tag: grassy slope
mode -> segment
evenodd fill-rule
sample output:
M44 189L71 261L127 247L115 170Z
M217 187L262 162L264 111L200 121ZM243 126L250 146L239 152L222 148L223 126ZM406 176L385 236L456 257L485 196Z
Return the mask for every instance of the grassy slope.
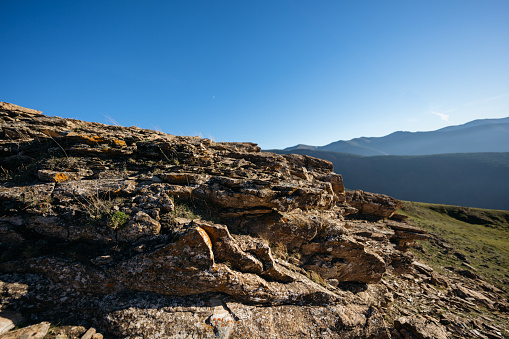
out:
M422 228L433 234L433 238L428 241L421 242L424 252L416 251L420 259L439 270L443 267L455 267L463 269L468 268L462 265L461 255L465 256L470 265L477 269L476 273L483 276L485 280L503 290L509 297L509 211L490 210L413 202L404 202L400 213L408 216L414 225Z

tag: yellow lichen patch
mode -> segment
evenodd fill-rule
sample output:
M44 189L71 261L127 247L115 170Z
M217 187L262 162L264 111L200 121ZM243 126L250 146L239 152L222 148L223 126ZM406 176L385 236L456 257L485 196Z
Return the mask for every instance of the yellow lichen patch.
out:
M75 136L80 139L82 139L79 141L89 144L105 143L107 141L105 138L95 135L80 135L82 134Z
M55 173L54 177L54 181L58 183L61 182L69 180L69 178L68 174L58 172L60 173Z
M106 142L106 139L102 137L98 136L90 136L89 140L93 142L99 143L103 143Z
M114 155L121 154L122 154L122 151L118 150L119 149L107 148L102 148L100 151L101 153Z
M125 147L127 146L125 141L124 140L114 139L112 141L113 146L120 147Z

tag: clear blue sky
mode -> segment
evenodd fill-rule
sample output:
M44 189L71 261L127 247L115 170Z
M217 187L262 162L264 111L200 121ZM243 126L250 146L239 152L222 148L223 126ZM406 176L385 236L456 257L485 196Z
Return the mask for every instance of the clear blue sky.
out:
M118 0L50 1L0 0L0 72L0 100L42 110L46 114L107 123L112 119L121 125L155 129L178 135L199 135L219 141L252 141L264 148L281 148L300 143L320 145L361 136L382 136L398 130L418 131L432 130L481 118L509 117L509 0L498 0L308 1L273 0L145 1Z

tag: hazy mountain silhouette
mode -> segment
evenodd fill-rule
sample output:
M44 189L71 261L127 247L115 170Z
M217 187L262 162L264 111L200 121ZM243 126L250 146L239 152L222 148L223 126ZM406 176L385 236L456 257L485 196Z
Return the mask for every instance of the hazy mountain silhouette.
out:
M509 152L509 116L508 118L475 120L462 125L446 127L435 131L423 132L406 132L398 131L383 137L362 137L346 141L342 140L334 142L324 146L313 146L300 144L295 146L286 148L285 151L291 151L300 149L326 151L355 154L364 156L387 155L421 155L455 153L490 152Z
M509 210L509 153L467 153L414 156L363 156L326 151L300 149L289 151L272 151L281 154L295 153L308 155L328 160L333 163L335 172L341 174L348 189L359 189L367 191L386 194L399 199L415 201L484 208Z

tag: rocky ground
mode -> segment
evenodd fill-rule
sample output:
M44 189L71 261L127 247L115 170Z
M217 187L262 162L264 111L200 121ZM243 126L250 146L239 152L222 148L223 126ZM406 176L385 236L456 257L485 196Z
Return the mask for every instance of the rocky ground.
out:
M145 338L508 338L509 305L500 290L468 270L440 274L417 260L407 249L430 235L408 223L397 212L400 202L387 196L363 192L345 192L342 177L334 173L331 162L306 156L264 153L253 143L224 143L196 137L181 137L135 127L123 127L45 116L41 112L0 102L0 167L2 178L0 189L0 338Z

